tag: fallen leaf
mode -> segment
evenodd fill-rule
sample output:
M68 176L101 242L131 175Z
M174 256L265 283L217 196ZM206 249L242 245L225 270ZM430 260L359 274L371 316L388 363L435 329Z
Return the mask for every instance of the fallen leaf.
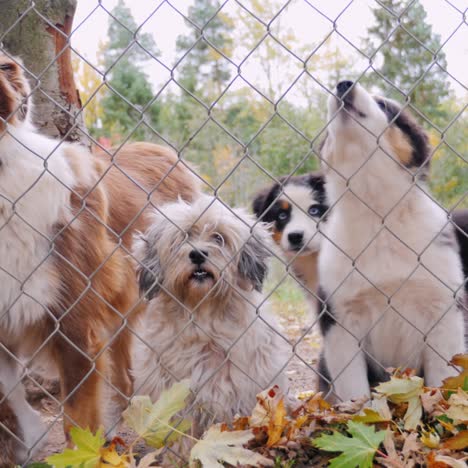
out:
M387 382L381 384L374 388L379 393L386 395L389 401L399 404L404 403L408 403L408 407L404 417L405 427L406 430L416 429L421 422L422 412L422 406L420 396L423 391L423 379L417 376L413 376L409 378L399 378L393 377Z
M372 393L371 408L378 412L383 419L388 420L392 420L392 414L390 408L389 408L387 399L385 395L381 395L376 393Z
M468 422L468 393L458 387L457 393L451 395L448 400L449 408L446 412L447 417L451 418L456 425L463 422Z
M349 421L347 430L351 437L348 437L338 432L336 432L331 435L322 435L313 441L314 445L322 450L332 452L342 452L342 454L330 461L330 468L349 467L371 468L375 453L385 437L386 431L375 431L373 427L351 421Z
M468 370L468 354L466 353L464 354L458 354L454 356L450 362L454 365L460 367L465 370Z
M281 399L278 403L276 407L272 409L272 416L269 422L267 431L268 435L267 447L271 447L275 445L280 440L284 430L289 421L286 418L286 412L283 399Z
M444 399L442 394L439 389L434 389L434 390L422 393L420 397L423 408L426 414L431 415L434 411Z
M129 468L151 468L163 468L152 464L156 462L156 458L160 455L161 449L157 451L150 453L146 455L137 463L132 454L130 456L130 463Z
M363 411L364 414L360 414L352 417L352 421L364 423L372 423L387 422L392 419L386 419L381 416L378 412L372 409L368 408L364 408Z
M427 447L433 449L435 449L439 447L440 443L440 437L436 431L434 429L430 428L429 430L422 430L420 439L423 444Z
M256 395L257 403L253 410L250 420L251 427L257 427L268 426L275 409L279 403L284 397L279 387L277 385Z
M130 406L123 413L123 418L126 424L138 434L148 445L158 448L162 447L167 441L171 441L180 437L180 433L186 432L192 424L187 420L171 422L175 415L186 406L185 400L190 393L189 383L188 379L175 384L169 389L163 392L157 402L153 404L148 396L138 396L132 399Z
M74 426L70 431L71 440L75 445L76 449L65 449L63 453L50 456L45 461L56 468L64 468L72 466L79 466L83 468L96 468L101 458L101 449L105 443L102 428L94 435L89 431Z
M447 449L454 450L463 450L468 449L468 430L463 430L454 436L444 441L442 447Z
M438 455L434 458L436 462L443 463L448 466L454 468L466 468L467 464L466 463L466 457L463 459L456 459L448 456L442 455Z
M130 461L130 457L124 454L120 455L116 450L116 444L112 442L109 446L101 449L101 459L98 468L104 468L108 467L117 468L125 468L129 467Z
M308 400L306 402L304 406L307 412L312 413L316 412L317 411L322 411L327 410L331 408L331 406L327 401L323 399L323 392L319 392L314 395Z
M410 433L405 439L404 444L401 453L406 456L411 455L412 452L418 452L422 447L420 440L418 438L418 434L416 433Z
M450 362L454 365L462 368L462 370L458 376L453 377L449 377L444 380L442 386L443 389L450 389L455 390L461 388L467 390L466 385L468 378L468 354L459 354L454 356Z
M367 396L363 396L365 397L358 398L354 400L351 400L339 403L335 406L336 410L340 412L349 413L354 414L360 412L369 399Z
M384 466L391 468L405 468L401 458L396 451L393 433L389 428L387 428L384 439L383 443L387 456L385 457L376 457L376 461L377 461Z
M193 447L190 454L190 466L195 467L197 459L205 468L223 468L221 461L228 463L235 466L245 464L256 466L273 466L274 462L250 450L244 448L243 445L253 438L254 436L251 430L241 431L226 432L221 432L219 423L209 428L202 438Z
M436 417L436 419L439 423L441 425L449 432L455 433L456 432L456 428L453 423L453 420L447 417L447 415L443 414L441 415Z

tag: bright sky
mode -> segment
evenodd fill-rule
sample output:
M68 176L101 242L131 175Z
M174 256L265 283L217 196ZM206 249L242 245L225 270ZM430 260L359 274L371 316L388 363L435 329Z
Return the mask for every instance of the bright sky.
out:
M283 28L292 30L302 46L316 44L323 40L333 27L332 21L337 18L337 30L353 44L360 45L372 20L370 7L378 5L375 0L292 0L289 7L281 16L281 24ZM463 22L463 10L467 9L467 0L421 0L428 14L428 19L434 30L441 36L448 62L448 70L463 86L451 79L451 84L459 96L464 96L468 85L468 25ZM138 24L144 24L141 32L148 32L152 34L161 53L160 60L170 67L176 59L175 46L177 36L189 30L180 13L186 14L193 0L126 0ZM100 41L105 41L109 18L108 12L116 5L117 0L78 0L78 7L75 18L75 30L72 40L72 45L91 62L96 63L96 52ZM169 78L168 72L154 62L147 71L156 86ZM235 18L240 9L239 3L248 8L252 0L227 0L223 9ZM357 60L360 56L353 47L336 35L336 43L344 54ZM254 80L257 66L254 55L242 68L242 73ZM294 59L290 56L291 66L298 66ZM236 32L234 27L232 39L236 40ZM244 57L235 57L238 61ZM313 7L320 11L323 15L317 12Z

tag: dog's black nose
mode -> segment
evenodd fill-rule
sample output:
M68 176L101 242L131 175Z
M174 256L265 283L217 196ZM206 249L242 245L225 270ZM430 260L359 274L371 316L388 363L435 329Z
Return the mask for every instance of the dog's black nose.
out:
M338 97L342 97L353 85L354 84L353 81L347 80L346 80L338 83L337 88L337 93Z
M292 232L288 234L288 239L291 245L296 246L301 246L303 242L304 234L303 232Z
M204 250L200 250L194 249L190 251L189 256L190 260L196 265L200 265L203 264L208 256L208 252Z

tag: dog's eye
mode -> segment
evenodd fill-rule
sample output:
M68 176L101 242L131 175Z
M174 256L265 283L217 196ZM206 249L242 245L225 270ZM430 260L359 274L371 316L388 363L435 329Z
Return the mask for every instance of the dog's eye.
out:
M0 64L0 70L3 71L9 71L13 70L14 66L12 65L14 64L8 63L4 64Z
M278 214L278 220L283 221L284 221L288 218L288 214L287 213L283 211Z
M386 104L382 101L377 101L377 103L380 109L384 111L386 110Z
M213 233L212 237L215 242L220 245L222 245L224 244L224 240L223 236L218 233Z
M318 217L320 216L326 211L322 205L318 204L313 204L315 205L311 205L308 210L308 214L313 217Z

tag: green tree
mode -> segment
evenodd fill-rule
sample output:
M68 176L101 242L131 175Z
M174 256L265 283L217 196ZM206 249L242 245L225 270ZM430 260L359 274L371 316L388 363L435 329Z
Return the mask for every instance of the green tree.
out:
M153 97L153 91L148 78L142 69L146 62L150 59L150 54L157 57L158 51L151 35L137 32L138 28L129 8L125 4L123 0L119 0L109 20L108 37L108 43L103 53L103 61L107 71L107 78L108 88L101 104L105 110L102 119L104 132L121 139L130 134L133 139L151 139L152 133L146 123L154 127L158 121L160 110L160 103L154 103L147 108ZM137 129L133 132L134 127L141 122Z
M194 4L188 10L189 19L198 26L194 27L192 23L188 23L192 30L190 34L177 37L177 52L182 55L191 49L181 62L180 71L180 82L187 91L206 97L216 97L220 95L232 75L228 63L222 54L229 56L232 46L232 40L230 36L230 23L228 17L221 12L217 13L221 3L217 0L195 0ZM216 49L209 44L215 45Z
M441 125L446 121L447 115L445 108L440 105L449 95L449 88L446 76L447 62L444 51L440 50L441 44L441 37L432 31L432 26L428 24L426 12L421 1L397 0L380 0L380 6L373 9L375 24L368 30L369 38L368 44L373 52L380 48L377 58L381 54L383 59L382 64L375 69L385 78L379 82L379 86L390 96L402 101L402 93L409 96L413 105L435 124ZM375 85L376 77L372 76L370 80ZM432 64L435 54L437 60ZM389 80L388 84L385 79Z
M459 208L463 207L468 209L468 198L467 194L468 180L468 163L466 156L468 153L468 111L463 111L463 104L461 105L456 98L450 98L445 105L448 114L453 115L460 114L441 136L434 131L431 132L430 137L431 143L434 148L434 152L431 164L431 174L430 183L432 191L439 201L446 207L450 209L455 207ZM466 103L466 94L464 99L459 100Z

